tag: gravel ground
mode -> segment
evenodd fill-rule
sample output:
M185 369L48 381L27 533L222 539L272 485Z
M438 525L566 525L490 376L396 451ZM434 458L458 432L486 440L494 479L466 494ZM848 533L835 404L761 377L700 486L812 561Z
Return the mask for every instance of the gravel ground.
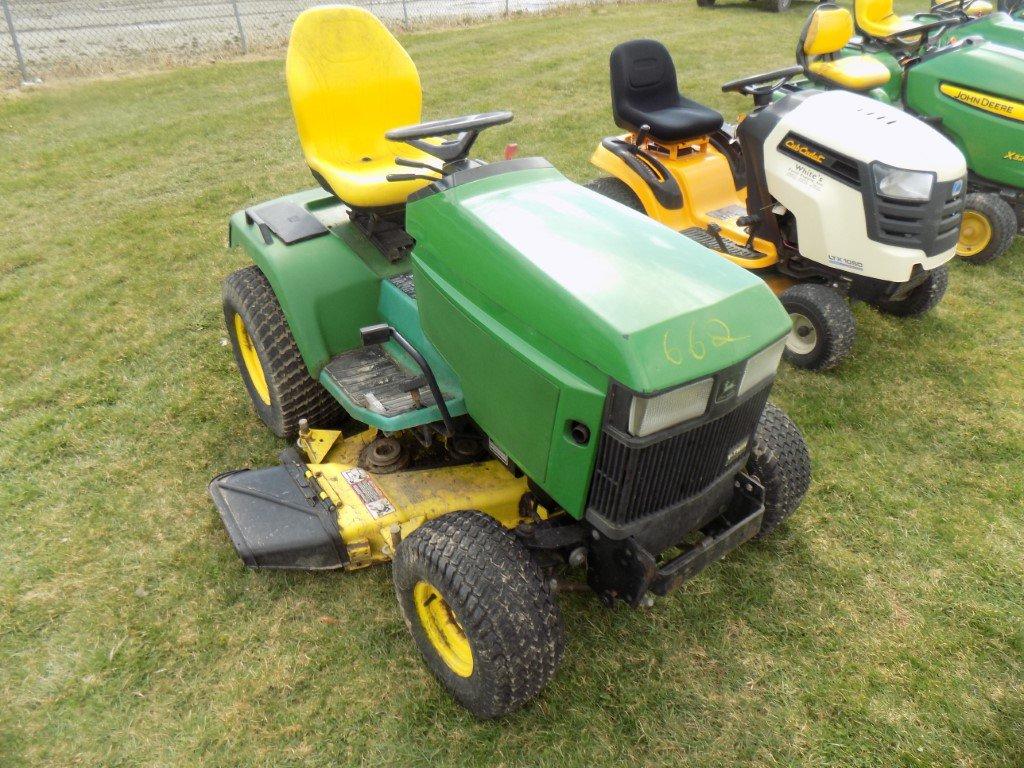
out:
M245 47L251 51L272 50L283 46L294 17L306 7L319 4L308 0L237 0L237 5L231 0L106 0L102 2L81 2L61 0L7 0L30 79L116 73L139 68L209 60L240 54L243 48L242 26ZM393 26L446 23L506 13L533 12L584 0L369 0L359 3ZM0 25L0 77L5 85L15 85L22 79L7 23Z

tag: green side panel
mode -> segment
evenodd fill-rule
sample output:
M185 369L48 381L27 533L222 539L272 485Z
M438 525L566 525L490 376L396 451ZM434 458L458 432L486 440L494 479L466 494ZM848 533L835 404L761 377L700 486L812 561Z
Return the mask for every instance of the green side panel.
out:
M479 306L427 266L418 255L415 259L418 301L423 312L423 328L442 354L461 375L460 380L469 413L499 447L569 513L578 518L583 515L601 422L608 378L491 304ZM586 424L594 437L586 447L575 444L567 435L567 424L574 420Z
M924 60L910 70L906 99L908 107L919 114L942 117L941 129L965 155L969 168L974 174L999 184L1024 189L1024 163L1020 159L1024 154L1024 122L982 110L942 93L939 87L945 83L1024 104L1024 53L1021 49L990 43L963 47L959 50Z
M231 216L229 227L229 243L233 246L242 246L269 281L279 301L301 354L312 376L317 377L323 367L333 356L360 344L359 328L379 321L378 310L380 277L368 262L369 254L360 254L353 245L352 227L340 212L342 223L326 235L287 246L275 238L271 244L265 244L257 226L246 224L244 211ZM332 199L320 190L310 190L280 198L319 212L332 205Z
M430 243L430 268L479 306L490 303L572 354L635 390L649 392L671 387L735 364L789 331L790 319L767 286L757 277L655 221L573 183L551 168L499 174L412 202L407 211L407 226L419 244Z

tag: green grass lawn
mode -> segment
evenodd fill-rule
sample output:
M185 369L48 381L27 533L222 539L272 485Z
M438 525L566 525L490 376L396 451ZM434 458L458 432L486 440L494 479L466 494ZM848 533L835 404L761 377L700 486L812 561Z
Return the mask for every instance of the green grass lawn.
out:
M470 766L1020 766L1024 761L1024 523L1021 460L1024 453L1024 254L1019 244L1001 263L982 268L953 264L948 295L935 314L904 323L858 304L856 355L834 375L784 369L774 396L804 429L814 458L815 482L800 512L771 541L742 549L648 611L607 610L586 594L561 599L570 640L562 670L537 703L504 722L477 723L442 692L421 663L397 612L387 569L321 576L245 571L237 559L205 490L210 476L231 467L272 464L281 446L255 419L227 348L220 309L220 280L247 260L223 246L231 211L311 184L294 133L279 61L257 61L43 89L0 100L0 657L0 764L91 766ZM691 2L598 8L403 37L422 74L428 118L510 107L518 119L481 139L479 156L495 159L506 142L518 141L523 154L543 154L578 181L595 175L586 160L599 137L611 133L606 65L611 46L634 36L658 36L674 50L684 91L733 117L749 105L717 90L724 80L789 63L808 4L775 16L738 2L705 12Z

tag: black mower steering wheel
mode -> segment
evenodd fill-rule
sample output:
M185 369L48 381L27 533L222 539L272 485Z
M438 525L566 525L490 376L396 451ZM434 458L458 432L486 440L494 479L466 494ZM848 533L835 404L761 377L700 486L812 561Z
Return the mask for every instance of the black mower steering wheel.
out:
M481 131L487 128L507 123L513 119L513 114L508 111L496 111L425 122L410 126L393 129L385 133L385 138L392 141L407 143L447 163L454 162L465 158ZM429 138L441 138L454 135L454 138L437 143L424 141Z
M768 103L771 95L795 77L802 74L805 70L800 66L792 66L727 82L721 87L723 92L737 92L754 97L755 105L759 106Z
M923 48L930 42L929 33L935 30L939 30L962 23L962 18L948 16L938 20L902 30L897 33L888 36L877 38L884 43L914 50L918 50ZM914 19L934 14L926 13L915 15Z

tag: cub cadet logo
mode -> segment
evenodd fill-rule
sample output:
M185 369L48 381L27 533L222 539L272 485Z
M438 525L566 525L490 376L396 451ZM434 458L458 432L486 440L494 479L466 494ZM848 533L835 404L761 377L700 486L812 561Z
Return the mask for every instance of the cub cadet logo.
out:
M997 97L952 85L944 82L940 87L940 91L944 94L971 107L1017 121L1024 122L1024 104L1011 100Z
M787 138L784 143L784 146L791 151L816 163L820 164L824 162L825 158L824 154L816 151L796 140L792 138Z

